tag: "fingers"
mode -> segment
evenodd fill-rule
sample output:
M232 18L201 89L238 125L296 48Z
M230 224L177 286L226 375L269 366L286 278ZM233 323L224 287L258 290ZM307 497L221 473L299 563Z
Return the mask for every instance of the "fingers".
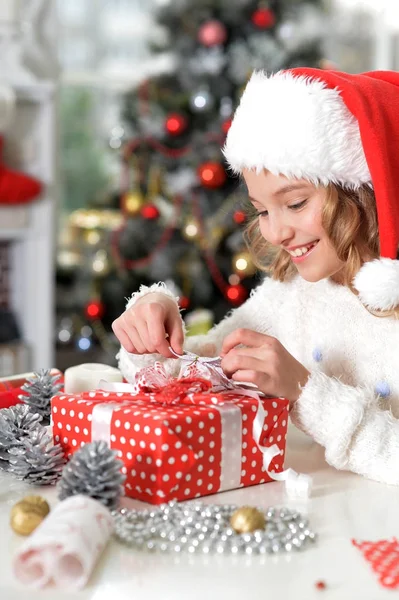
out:
M249 369L240 369L233 374L232 379L238 382L254 384L258 389L264 393L273 395L272 387L271 386L272 382L270 377L265 373L263 373Z
M176 318L169 321L167 321L166 325L169 336L170 345L177 354L182 354L183 350L184 334L180 316Z
M183 350L184 334L181 319L177 309L172 305L163 305L159 303L150 302L140 304L129 309L113 322L112 329L123 347L129 352L141 354L150 353L159 353L167 358L174 357L169 349L171 345L177 354L182 354Z
M237 353L230 353L229 355L222 359L221 366L224 372L227 376L232 377L235 372L242 370L250 370L257 371L261 372L265 370L265 361L253 356L247 354Z
M241 344L242 345L252 347L256 347L268 344L270 345L274 344L278 341L271 336L247 329L237 329L227 336L223 342L221 356L225 355L232 349Z

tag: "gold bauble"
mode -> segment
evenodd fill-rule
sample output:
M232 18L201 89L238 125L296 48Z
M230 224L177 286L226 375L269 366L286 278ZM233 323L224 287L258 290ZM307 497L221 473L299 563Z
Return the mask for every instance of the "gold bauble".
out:
M252 260L250 253L246 251L242 251L234 255L232 261L233 268L235 272L241 275L246 277L251 276L256 272L256 268Z
M83 233L83 237L85 242L89 245L94 246L98 244L101 240L101 235L99 230L95 229L85 229Z
M235 511L230 518L230 526L238 533L248 533L253 532L256 530L261 530L265 529L266 521L262 512L253 507L247 506L243 506Z
M140 211L145 201L143 196L140 191L131 191L124 195L122 199L122 204L121 208L124 213L131 216L137 215Z
M192 240L196 240L199 238L200 232L200 226L197 220L193 218L189 218L185 223L182 232L185 239L190 241Z
M27 496L13 506L10 516L10 524L14 532L21 535L30 535L40 524L48 514L51 511L49 505L45 499L39 496Z

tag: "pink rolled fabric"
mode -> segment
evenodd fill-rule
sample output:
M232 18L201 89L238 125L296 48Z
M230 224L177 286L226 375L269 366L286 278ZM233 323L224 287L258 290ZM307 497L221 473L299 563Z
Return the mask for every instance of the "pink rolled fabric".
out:
M23 584L36 588L42 588L51 583L58 587L66 589L80 589L85 586L101 553L109 540L113 529L113 520L109 511L99 502L89 497L77 495L60 502L18 550L14 558L13 567L16 578Z

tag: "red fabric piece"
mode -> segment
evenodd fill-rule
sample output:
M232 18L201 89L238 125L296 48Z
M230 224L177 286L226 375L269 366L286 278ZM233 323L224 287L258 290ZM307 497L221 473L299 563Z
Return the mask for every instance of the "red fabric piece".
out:
M289 70L295 75L309 77L324 82L329 89L338 89L348 109L358 121L362 143L375 192L378 218L381 257L396 259L399 242L399 206L398 201L399 175L399 153L397 149L399 144L399 73L390 71L377 71L358 74L351 74L334 71L322 71L310 68L296 68Z
M363 554L364 558L369 562L373 570L378 576L380 584L386 588L395 589L399 588L399 542L395 537L390 540L380 540L375 542L367 541L360 542L352 539L353 545L359 549Z
M37 198L40 194L42 190L42 183L34 177L27 174L10 169L3 164L0 164L0 205L16 205L25 204ZM4 142L4 138L0 136L0 158L2 153Z
M17 397L25 392L22 391L22 386L26 383L28 378L32 377L34 373L25 373L6 377L0 378L0 409L7 408L21 403L23 402ZM57 369L52 369L50 374L54 375L59 374L60 376L57 383L63 383L64 378L61 372ZM58 392L61 393L62 389Z

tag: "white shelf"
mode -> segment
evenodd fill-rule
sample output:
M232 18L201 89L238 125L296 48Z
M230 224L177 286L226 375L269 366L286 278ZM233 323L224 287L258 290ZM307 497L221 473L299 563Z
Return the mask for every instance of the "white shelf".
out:
M12 128L5 136L5 161L7 166L28 173L37 178L43 183L44 189L42 196L26 205L0 207L0 240L10 240L10 258L11 308L15 313L22 337L22 341L28 348L29 363L25 366L27 371L54 367L54 292L55 272L54 268L55 242L56 173L55 164L55 115L56 87L52 82L42 81L34 84L15 86L17 101L16 114ZM28 151L18 156L18 149L25 144ZM13 162L13 150L15 156L21 160Z

